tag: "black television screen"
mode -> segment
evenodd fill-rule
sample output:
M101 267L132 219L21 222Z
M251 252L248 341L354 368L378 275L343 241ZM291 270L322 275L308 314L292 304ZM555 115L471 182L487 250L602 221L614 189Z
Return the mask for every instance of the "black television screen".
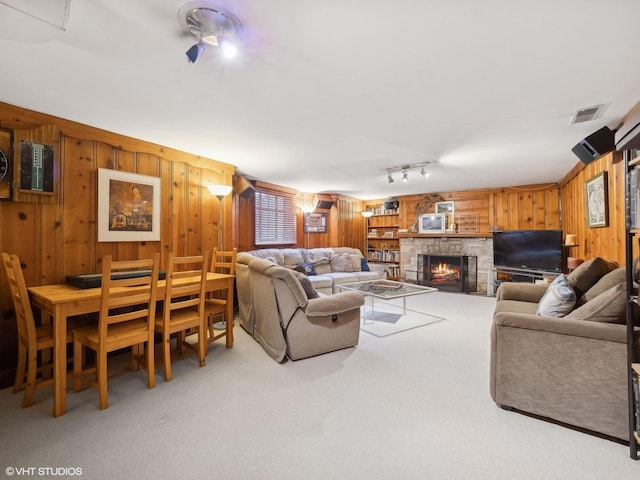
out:
M563 253L562 248L562 230L513 230L509 231L494 232L493 237L494 266L530 270L539 270L553 272L562 272Z

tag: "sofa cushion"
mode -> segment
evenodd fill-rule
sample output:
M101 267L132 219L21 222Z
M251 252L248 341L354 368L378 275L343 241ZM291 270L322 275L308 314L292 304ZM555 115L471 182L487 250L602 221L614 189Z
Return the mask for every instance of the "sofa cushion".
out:
M344 253L334 254L330 257L330 263L332 272L354 272L353 267L351 261L348 254Z
M536 313L538 315L553 317L562 317L573 310L576 300L576 295L566 276L563 274L556 277L552 283L548 287L546 291L537 306Z
M316 272L313 264L308 262L300 262L295 265L297 267L301 267L305 270L306 274L307 275L311 276L312 275L316 275Z
M615 285L626 282L626 267L619 267L607 273L601 278L578 299L576 306L578 307L594 299L604 292L608 290Z
M331 255L335 252L329 248L314 248L305 250L304 249L305 261L310 262L315 264L324 261L329 262Z
M605 275L609 272L617 267L616 263L607 261L600 257L595 257L586 261L580 265L568 275L568 279L573 287L578 299L583 295Z
M626 323L626 304L627 300L626 293L626 283L620 283L610 288L585 304L574 310L564 318L575 320L581 320L608 323L617 323L621 324Z
M310 281L306 274L296 270L294 270L294 274L300 283L308 298L308 299L317 298L319 297L318 293L313 286Z
M314 264L313 265L317 275L321 275L329 273L333 272L330 264L327 260L326 262L322 261L321 262Z
M370 269L366 259L363 257L360 259L361 263L361 271L366 271L366 272L370 271Z
M348 254L350 260L352 265L352 271L357 272L363 271L362 270L362 266L361 261L362 257L358 254Z

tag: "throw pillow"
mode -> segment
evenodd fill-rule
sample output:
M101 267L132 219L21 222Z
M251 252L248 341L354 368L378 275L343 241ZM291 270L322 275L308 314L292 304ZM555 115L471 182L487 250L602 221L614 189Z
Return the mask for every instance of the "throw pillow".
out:
M613 262L607 261L600 257L595 257L586 261L580 265L568 275L569 281L573 287L578 299L601 278L609 272L619 266Z
M361 258L361 271L364 271L369 272L370 270L369 266L365 257Z
M344 253L336 254L331 255L330 262L331 268L333 272L352 272L353 270L352 264L348 254Z
M621 283L626 283L626 267L620 267L611 271L598 280L597 283L590 288L580 297L576 303L577 307L581 306L594 299L604 292L608 290L612 287Z
M294 269L293 272L296 277L300 283L307 296L308 299L318 298L319 295L305 274L299 271Z
M316 272L312 263L306 262L301 262L295 265L298 267L302 267L305 271L307 275L316 275Z
M350 254L348 255L351 261L352 267L352 271L357 272L362 271L361 262L360 258L361 259L362 257L358 254Z
M576 295L566 276L563 274L555 278L553 282L548 287L538 304L536 314L539 315L553 317L563 317L573 309L576 299Z
M618 323L622 324L626 323L626 304L627 300L626 293L626 283L621 283L612 287L587 303L576 309L566 316L567 319L592 321L608 323Z

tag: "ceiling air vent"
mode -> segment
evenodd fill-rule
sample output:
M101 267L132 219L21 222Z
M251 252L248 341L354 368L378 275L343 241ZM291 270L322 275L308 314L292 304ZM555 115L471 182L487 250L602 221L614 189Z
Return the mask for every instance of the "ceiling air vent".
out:
M599 118L602 114L605 108L604 104L599 105L577 110L573 115L570 121L569 125L590 121Z

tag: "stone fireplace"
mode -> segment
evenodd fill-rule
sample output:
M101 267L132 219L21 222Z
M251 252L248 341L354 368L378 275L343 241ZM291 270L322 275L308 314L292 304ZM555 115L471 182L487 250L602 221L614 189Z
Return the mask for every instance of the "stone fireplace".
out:
M402 280L411 283L418 283L418 255L440 255L476 257L477 285L475 290L479 293L487 293L487 279L493 264L493 242L491 236L434 236L426 236L404 237L400 239L401 263L401 270Z
M420 285L428 286L437 288L442 291L447 291L469 293L477 291L477 257L464 255L425 255L419 254L417 261L418 268L417 275L417 283Z

